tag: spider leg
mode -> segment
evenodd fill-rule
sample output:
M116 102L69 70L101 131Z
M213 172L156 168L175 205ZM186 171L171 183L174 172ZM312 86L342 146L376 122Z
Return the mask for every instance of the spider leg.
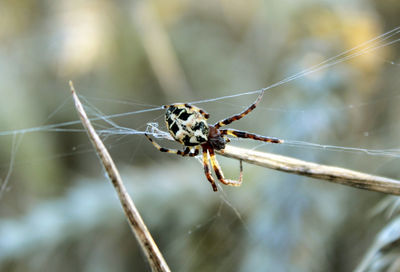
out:
M225 179L225 178L218 162L215 156L214 150L211 147L209 150L211 163L213 167L215 173L217 177L220 182L226 185L236 186L240 186L242 182L242 175L243 177L242 170L243 170L242 165L242 161L240 161L240 175L239 180L235 180Z
M249 138L254 140L267 142L274 143L283 143L284 141L280 139L272 137L267 137L242 131L231 129L223 129L219 130L222 135L229 135L240 138Z
M194 152L191 152L187 155L190 157L194 157L198 155L200 151L200 146L195 146L194 148ZM190 151L190 148L189 149Z
M225 119L218 122L213 126L218 129L219 128L223 126L227 125L235 121L239 120L248 114L253 110L255 109L258 104L261 100L263 96L264 92L261 92L261 93L253 104L250 105L247 109L242 112L238 114Z
M198 155L199 153L199 148L200 147L196 146L194 152L191 152L191 149L188 147L185 148L184 151L173 149L164 148L162 147L151 138L150 137L148 134L145 134L145 135L154 146L156 148L160 151L163 152L174 154L178 155L185 156L193 157Z
M210 168L209 167L208 150L208 149L203 147L203 161L204 171L206 176L208 180L211 184L214 192L215 192L218 190L214 180L211 174Z

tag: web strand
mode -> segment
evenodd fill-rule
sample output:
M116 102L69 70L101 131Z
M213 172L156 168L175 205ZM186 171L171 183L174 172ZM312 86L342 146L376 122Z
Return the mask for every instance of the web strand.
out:
M3 194L7 189L10 178L14 168L15 158L19 147L22 141L23 135L20 135L14 134L12 140L11 156L9 165L7 173L4 179L5 180L2 180L0 187L0 201L2 198Z
M281 80L264 88L253 91L244 92L215 98L190 102L194 104L206 103L216 101L264 92L305 76L333 66L379 49L399 42L400 38L391 39L400 33L400 26L385 33L375 37L352 48L288 77ZM158 138L163 138L171 140L169 133L158 130L158 123L149 123L145 131L120 126L115 122L112 119L130 116L154 111L163 110L162 106L155 107L141 110L108 115L106 115L96 108L84 97L80 96L95 117L90 118L91 122L99 121L103 121L110 127L102 126L97 124L98 131L102 136L121 135L141 135L147 132ZM285 144L290 146L322 149L332 151L339 151L363 153L374 156L379 156L400 157L400 151L397 149L371 150L367 149L326 145L297 141L286 140ZM21 135L36 132L73 132L80 133L85 131L82 129L67 127L80 124L80 120L75 121L71 121L23 129L7 131L0 131L0 136ZM66 104L67 100L62 103L49 117L50 118Z

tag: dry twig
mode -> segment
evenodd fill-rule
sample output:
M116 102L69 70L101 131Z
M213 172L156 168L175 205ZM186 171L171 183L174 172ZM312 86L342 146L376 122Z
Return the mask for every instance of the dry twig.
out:
M151 267L152 271L170 271L168 266L157 246L142 219L132 200L126 190L119 173L111 157L103 143L90 122L76 93L71 80L70 82L70 86L75 105L83 125L87 131L90 139L107 173L109 178L117 192L119 198L131 228L135 235Z
M387 194L400 195L400 181L392 179L363 173L343 168L330 166L308 162L284 156L268 153L251 150L230 146L227 146L224 150L217 152L221 155L227 157L245 161L245 162L276 170L282 171L295 174L302 175L317 179L326 180L332 182L367 190L385 193Z

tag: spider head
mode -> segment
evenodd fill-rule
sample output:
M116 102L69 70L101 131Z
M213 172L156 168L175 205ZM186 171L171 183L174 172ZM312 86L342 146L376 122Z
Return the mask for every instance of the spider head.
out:
M225 138L223 137L218 129L213 126L209 125L208 143L216 150L220 150L224 149L227 142Z

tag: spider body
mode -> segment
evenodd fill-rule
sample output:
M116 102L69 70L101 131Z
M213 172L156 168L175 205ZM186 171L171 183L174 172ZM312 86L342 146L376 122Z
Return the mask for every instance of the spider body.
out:
M184 151L165 148L156 143L147 133L145 135L157 149L163 152L192 157L197 156L202 148L203 165L205 174L211 184L214 191L217 191L217 187L210 171L209 162L210 161L217 178L222 183L226 185L236 186L240 186L242 182L242 164L240 160L240 176L238 180L231 180L225 178L217 160L216 159L214 150L224 150L226 143L230 141L227 135L240 138L249 138L255 140L273 143L281 143L284 141L276 138L262 136L242 131L230 129L219 129L222 127L242 118L255 109L263 95L262 91L257 100L241 113L222 120L210 126L207 121L210 115L198 107L188 104L175 104L164 106L166 110L165 117L166 126L172 137L178 142L185 146Z
M165 120L168 130L173 138L177 141L186 146L195 146L207 142L208 138L209 131L209 127L207 123L207 119L202 113L204 111L197 107L187 104L173 104L166 107Z
M220 150L224 149L226 144L229 140L228 138L224 137L223 136L219 130L213 126L209 126L208 143L212 148L216 150Z

